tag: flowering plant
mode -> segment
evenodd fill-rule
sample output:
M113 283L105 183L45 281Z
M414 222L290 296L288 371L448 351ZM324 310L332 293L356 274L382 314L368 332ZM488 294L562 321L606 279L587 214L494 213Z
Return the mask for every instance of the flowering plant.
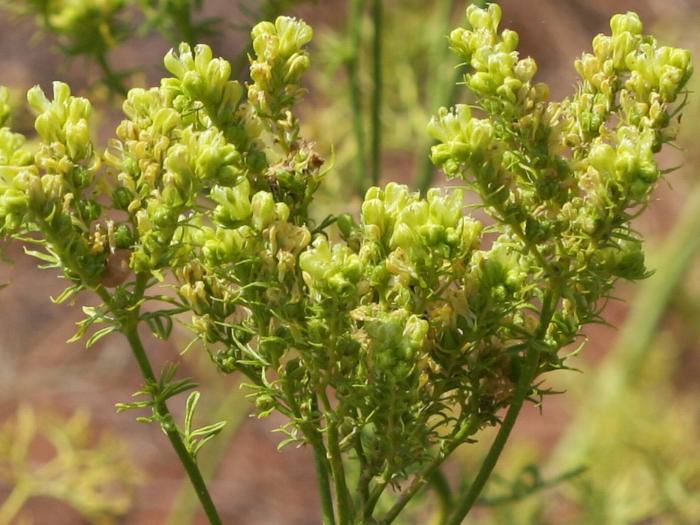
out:
M641 240L629 223L644 207L662 173L654 157L675 136L685 85L692 71L689 52L658 45L633 13L612 17L612 36L599 35L575 66L582 79L574 96L550 103L547 85L535 82L536 62L519 56L517 33L499 30L500 7L467 9L468 28L454 29L449 42L468 68L463 79L477 103L440 110L427 129L437 141L431 160L460 185L448 190L432 188L423 196L395 183L367 190L359 219L346 214L315 222L308 212L324 174L324 161L301 133L294 107L304 93L299 81L309 66L308 45L313 31L302 21L284 17L258 24L252 32L251 82L245 86L231 79L231 65L206 47L183 44L164 58L171 76L152 89L130 89L123 107L126 116L105 153L91 142L90 103L57 81L50 100L38 86L28 92L39 140L35 146L5 126L0 131L0 232L39 249L27 251L63 274L70 284L56 302L65 302L84 290L96 293L102 304L87 308L75 339L88 335L88 347L113 331L125 334L146 381L139 401L118 405L119 410L150 409L140 420L160 424L185 467L211 523L221 523L195 461L200 448L223 428L223 421L195 429L193 422L199 392L188 395L184 423L175 423L166 401L197 386L189 379L177 379L175 366L155 374L137 328L144 323L159 338L168 338L176 315L190 313L190 327L222 373L243 373L261 418L275 411L287 416L285 443L309 444L315 455L324 524L391 524L458 446L473 441L480 428L497 425L500 429L475 479L456 500L444 524L459 524L475 503L494 466L525 400L539 401L548 392L538 378L545 372L566 367L566 348L578 339L583 326L600 320L603 305L617 279L638 280L647 276ZM464 190L476 195L490 220L485 223L464 214ZM7 119L4 90L0 96L0 117Z

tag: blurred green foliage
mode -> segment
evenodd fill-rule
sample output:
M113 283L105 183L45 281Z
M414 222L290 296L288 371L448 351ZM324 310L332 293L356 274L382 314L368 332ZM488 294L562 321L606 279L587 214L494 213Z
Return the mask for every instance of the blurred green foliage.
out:
M13 418L6 420L0 431L0 488L4 485L9 488L9 494L0 505L0 524L5 525L16 523L24 507L35 497L47 497L59 500L69 505L95 524L104 525L114 524L131 509L134 493L142 478L140 473L131 461L125 444L121 439L104 434L96 440L91 429L91 422L86 412L78 411L69 419L44 411L38 412L29 405L21 405ZM38 457L47 456L47 450L51 450L46 460L38 461Z

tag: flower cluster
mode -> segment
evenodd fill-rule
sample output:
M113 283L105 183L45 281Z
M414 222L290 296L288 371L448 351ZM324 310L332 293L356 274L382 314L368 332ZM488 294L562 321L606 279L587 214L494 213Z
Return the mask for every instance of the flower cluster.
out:
M282 429L292 441L310 444L316 452L321 481L333 478L339 512L354 512L344 470L348 457L360 463L359 496L366 517L371 517L378 492L418 471L414 492L447 455L486 425L499 425L501 408L517 412L525 399L546 394L537 379L541 373L566 366L561 349L575 341L584 325L599 319L600 305L618 278L639 279L646 275L641 239L629 226L661 175L654 156L674 135L672 121L680 106L675 104L692 69L686 51L657 46L655 39L643 35L636 14L613 17L611 37L596 36L593 55L584 55L576 66L584 79L574 97L549 103L547 86L534 82L535 60L519 58L516 32L498 32L501 10L493 3L486 10L472 6L466 11L471 28L454 30L449 40L468 68L464 83L475 93L480 119L465 105L441 110L428 127L437 141L431 160L477 196L492 222L486 225L464 213L464 188L431 189L424 197L395 182L367 190L358 220L347 214L315 224L308 211L323 175L323 161L303 137L293 107L303 93L299 79L310 63L304 47L313 34L305 22L283 17L257 25L252 32L251 83L245 86L231 79L231 66L205 46L182 45L164 58L171 76L152 89L132 89L123 105L126 116L107 152L98 156L89 138L89 103L56 82L52 102L36 87L29 92L41 145L31 154L22 136L0 130L0 222L3 234L42 234L50 257L76 284L99 292L109 316L98 310L85 326L109 319L133 341L136 322L145 321L159 337L167 337L174 313L191 312L191 328L222 372L243 372L262 417L276 409L290 419ZM192 386L171 383L173 370L158 382L151 376L144 392L151 395L153 415L173 437L172 417L163 408L166 399ZM148 295L168 271L177 282L174 294ZM140 306L150 297L175 309L141 313ZM108 188L109 204L92 194ZM207 439L222 427L211 425Z
M0 171L3 191L0 197L2 213L0 220L3 231L24 233L38 227L45 234L47 243L52 251L70 263L67 273L72 280L94 283L102 272L105 258L105 248L100 230L95 224L103 211L94 194L93 182L100 162L94 151L89 134L90 103L85 99L71 96L70 89L66 84L55 82L53 88L53 100L49 100L39 87L32 88L27 95L30 106L38 114L34 125L42 143L34 153L24 147L25 138L4 128L1 132L2 137L3 165Z
M598 318L598 301L606 296L616 278L639 279L646 275L641 240L630 227L630 218L639 212L661 174L654 157L665 143L673 140L676 130L671 119L681 108L673 105L692 72L688 51L659 46L654 38L642 34L642 25L636 14L616 15L611 21L612 36L598 35L593 42L594 54L585 54L575 64L583 80L575 95L560 102L547 102L547 87L531 83L537 65L530 58L520 59L517 52L517 35L509 30L498 33L501 10L495 3L484 10L473 6L466 12L472 29L458 29L451 34L452 46L471 68L464 77L487 115L483 119L474 118L470 109L461 105L450 111L443 109L430 126L431 134L441 142L433 150L433 159L449 176L463 178L481 197L487 211L498 222L500 235L496 243L507 251L515 251L527 270L529 290L523 297L523 306L544 301L544 289L554 293L564 307L553 313L553 320L547 329L553 350L571 342L584 324ZM522 331L529 321L523 315L517 330Z
M298 85L300 77L308 68L310 63L308 54L303 48L311 39L314 34L308 25L300 21L280 16L274 23L264 22L255 26L252 32L253 48L258 58L251 63L251 77L254 82L250 87L249 98L259 111L276 119L295 104L303 92Z

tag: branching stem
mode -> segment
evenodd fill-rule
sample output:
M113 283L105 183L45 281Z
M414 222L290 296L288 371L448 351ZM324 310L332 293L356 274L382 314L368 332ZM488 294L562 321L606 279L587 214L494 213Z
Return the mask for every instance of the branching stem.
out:
M108 291L101 286L97 286L94 290L117 317L121 330L128 342L144 379L147 383L156 384L157 379L138 332L139 308L134 308L127 312L119 311ZM221 519L210 495L205 481L194 459L187 449L175 424L161 425L173 448L184 468L211 525L222 525ZM155 411L161 421L172 422L173 418L165 401L158 401L155 405ZM146 283L145 279L142 275L137 278L134 293L134 303L138 303L143 294Z
M558 299L554 292L550 291L543 300L542 314L537 332L528 348L524 366L518 382L517 388L510 406L495 438L471 486L455 504L455 508L445 525L460 525L478 499L496 464L514 427L523 405L531 390L533 381L537 375L539 364L541 339L545 334L554 313Z
M163 429L184 468L199 499L203 509L211 525L221 525L222 523L198 466L185 446L176 425L168 426L163 425ZM132 352L138 364L144 379L148 382L156 382L156 378L149 360L137 330L137 323L133 322L123 327L124 334L129 342ZM166 421L173 419L165 401L159 401L155 407L157 414Z

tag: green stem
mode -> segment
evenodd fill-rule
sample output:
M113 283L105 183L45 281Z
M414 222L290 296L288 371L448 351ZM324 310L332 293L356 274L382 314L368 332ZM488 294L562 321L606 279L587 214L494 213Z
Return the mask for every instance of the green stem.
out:
M359 513L363 518L367 518L367 506L370 499L370 486L372 475L367 462L360 434L358 433L355 437L355 450L358 457L358 461L360 470L356 490L356 495L359 500L359 504L360 508Z
M0 525L10 525L31 495L30 491L24 483L18 483L11 492L0 508Z
M321 391L319 395L324 406L325 412L329 415L326 433L327 439L328 458L329 460L336 493L337 512L338 522L339 525L350 525L353 512L350 493L347 486L345 471L341 452L339 444L339 439L337 423L334 419L335 415L325 392Z
M351 0L348 25L349 45L349 50L346 62L350 99L352 113L353 129L356 147L355 161L356 165L356 191L361 197L364 193L367 182L365 150L365 142L359 71L359 60L361 40L361 28L364 0Z
M183 8L176 9L173 17L176 34L174 35L173 44L179 44L179 41L184 41L193 46L197 44L198 37L197 32L192 22L191 3L185 3Z
M373 91L371 111L371 143L372 147L371 158L371 175L372 185L378 185L381 177L381 145L382 141L381 116L383 85L382 52L383 14L382 4L382 0L373 0L372 7L372 15L374 27L374 34L372 51L373 53Z
M314 450L315 462L323 516L323 525L335 525L335 515L333 505L333 500L330 485L329 469L328 456L326 449L323 443L323 439L318 430L309 424L305 433L313 437L312 446ZM313 404L313 408L316 413L318 410L317 398L314 395Z
M239 389L233 389L223 400L220 404L213 419L217 421L227 419L227 424L215 440L211 441L206 454L200 461L200 469L206 482L210 481L217 472L226 453L229 449L233 438L249 412L249 406L243 395ZM176 497L168 517L167 525L191 525L199 506L198 501L194 498L188 482L184 481Z
M291 416L297 421L304 435L313 448L314 453L317 481L321 503L321 507L323 519L323 525L335 525L335 516L332 495L330 487L330 480L328 459L326 449L320 434L313 424L308 423L302 416L300 408L295 393L292 388L289 380L282 381L282 387L288 404L292 412Z
M373 516L375 508L377 505L384 491L388 485L390 477L389 472L384 472L380 479L381 481L377 482L371 491L367 500L363 513L364 518L368 520Z
M457 501L451 518L447 520L446 525L460 525L470 511L480 495L496 464L502 452L516 422L523 405L532 387L532 383L536 377L539 369L540 347L540 341L544 336L551 321L558 299L551 290L543 300L542 313L539 326L527 351L526 359L518 383L514 397L496 436L472 484L464 495Z
M450 63L447 43L443 35L449 34L454 4L454 0L441 0L439 5L436 9L441 25L440 31L435 32L440 37L433 40L430 53L433 69L431 78L433 81L428 84L428 111L432 113L436 111L442 106L450 106L457 92L457 83L461 73L461 69L456 69L453 75L446 74L445 65ZM416 185L422 196L426 194L432 183L435 172L435 168L430 157L431 148L436 143L428 139L417 165L421 167L416 180Z
M199 499L205 513L211 525L223 525L198 466L186 448L175 425L163 425L163 429L184 468ZM134 320L122 326L123 332L127 339L144 378L148 383L157 383L156 377L137 331L137 322ZM155 409L159 417L166 421L172 421L172 416L165 402L161 401L156 404Z
M319 490L323 520L323 525L335 525L335 519L331 493L326 452L319 438L311 441L314 452L315 465Z
M112 68L105 53L103 52L97 52L95 55L95 59L103 74L105 84L113 93L117 93L123 97L127 97L128 90L117 73Z
M392 523L407 504L433 477L435 473L446 459L461 444L478 430L479 426L479 420L474 419L464 423L462 427L444 448L422 472L416 476L407 490L402 493L383 519L378 522L382 525L388 525Z
M441 525L445 522L452 507L452 493L447 479L441 469L438 468L431 477L430 486L437 496L439 506L437 511L433 520L433 525Z
M328 450L333 477L335 484L336 492L338 521L339 525L349 525L351 522L351 514L350 495L347 487L341 453L338 444L338 434L336 425L332 424L328 429Z
M157 380L138 333L139 315L139 309L138 305L143 298L148 284L148 276L138 273L132 294L133 308L126 310L117 305L108 291L101 285L91 286L92 290L101 298L104 303L113 313L121 331L128 341L143 377L147 383L156 384ZM185 446L176 425L172 424L173 419L165 401L159 401L154 408L161 421L169 421L170 425L161 425L186 472L211 525L223 525L197 464ZM44 221L42 230L46 232L46 238L50 245L54 246L65 268L69 269L77 275L82 283L89 283L90 281L70 253L61 249L62 244L57 237L51 234L51 230Z

